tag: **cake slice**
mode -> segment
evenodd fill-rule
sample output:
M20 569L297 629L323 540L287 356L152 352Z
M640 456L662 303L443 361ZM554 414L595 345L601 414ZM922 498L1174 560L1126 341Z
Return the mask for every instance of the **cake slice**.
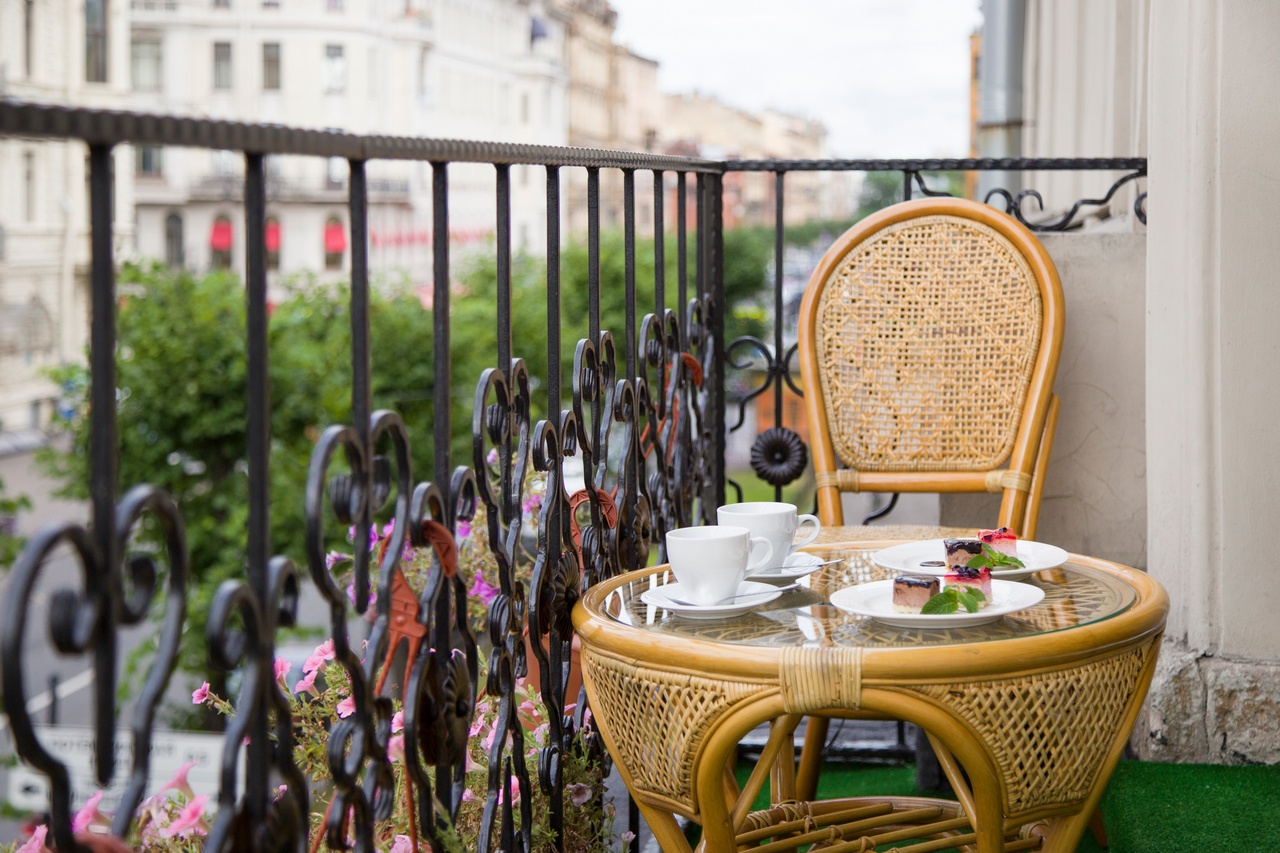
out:
M943 539L946 556L946 566L949 571L953 571L959 568L967 567L970 560L982 553L982 543L975 539Z
M961 567L943 576L947 587L960 587L964 589L975 589L981 592L984 598L979 604L980 609L988 606L992 599L992 580L990 570L986 568L976 569Z
M1002 527L994 530L980 530L979 535L979 541L988 546L996 552L1012 557L1018 557L1017 546L1017 535L1008 527Z
M923 606L932 596L940 592L940 580L935 576L911 575L901 575L894 578L892 598L893 612L904 613L920 613Z

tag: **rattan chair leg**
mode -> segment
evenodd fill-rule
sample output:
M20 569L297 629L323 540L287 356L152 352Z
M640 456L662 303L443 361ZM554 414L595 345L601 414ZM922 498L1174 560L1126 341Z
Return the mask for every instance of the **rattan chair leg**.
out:
M829 718L812 716L807 718L805 736L795 782L796 798L802 801L815 800L818 778L822 769L823 754L829 727Z

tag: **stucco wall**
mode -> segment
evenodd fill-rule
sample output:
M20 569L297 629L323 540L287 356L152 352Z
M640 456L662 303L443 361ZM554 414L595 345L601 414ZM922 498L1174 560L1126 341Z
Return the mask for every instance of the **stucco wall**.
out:
M1147 509L1144 398L1146 234L1092 232L1081 234L1042 235L1042 241L1058 267L1066 301L1066 332L1055 390L1063 402L1035 539L1140 568L1146 568ZM999 509L999 496L944 495L941 499L941 522L947 526L992 526Z

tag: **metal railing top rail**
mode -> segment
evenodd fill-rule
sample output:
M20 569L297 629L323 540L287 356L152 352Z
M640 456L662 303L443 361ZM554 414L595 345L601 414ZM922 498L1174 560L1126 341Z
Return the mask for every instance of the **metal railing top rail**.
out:
M1002 171L1145 170L1147 158L942 158L920 159L765 159L716 161L691 157L588 148L465 140L367 135L275 125L147 113L80 108L36 103L11 98L0 100L0 131L7 135L54 138L76 138L91 144L132 143L237 150L255 153L336 156L357 160L388 159L633 169L711 173L732 172L841 171Z
M834 159L812 160L779 159L727 160L721 164L726 172L831 171L893 171L916 172L965 171L1066 171L1146 170L1147 158L1125 158L944 158L922 159Z
M365 135L273 125L145 113L60 106L0 99L0 135L82 140L90 145L143 144L234 150L257 154L284 154L346 158L354 160L392 159L500 165L520 164L714 173L723 172L722 163L698 158L573 147L479 141Z

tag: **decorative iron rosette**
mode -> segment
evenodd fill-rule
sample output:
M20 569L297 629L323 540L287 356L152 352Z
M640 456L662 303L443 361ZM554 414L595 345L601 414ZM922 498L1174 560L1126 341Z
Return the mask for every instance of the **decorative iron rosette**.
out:
M762 479L776 487L784 486L798 479L808 464L807 450L803 441L798 434L788 428L773 427L759 435L753 444L751 454L751 466Z

